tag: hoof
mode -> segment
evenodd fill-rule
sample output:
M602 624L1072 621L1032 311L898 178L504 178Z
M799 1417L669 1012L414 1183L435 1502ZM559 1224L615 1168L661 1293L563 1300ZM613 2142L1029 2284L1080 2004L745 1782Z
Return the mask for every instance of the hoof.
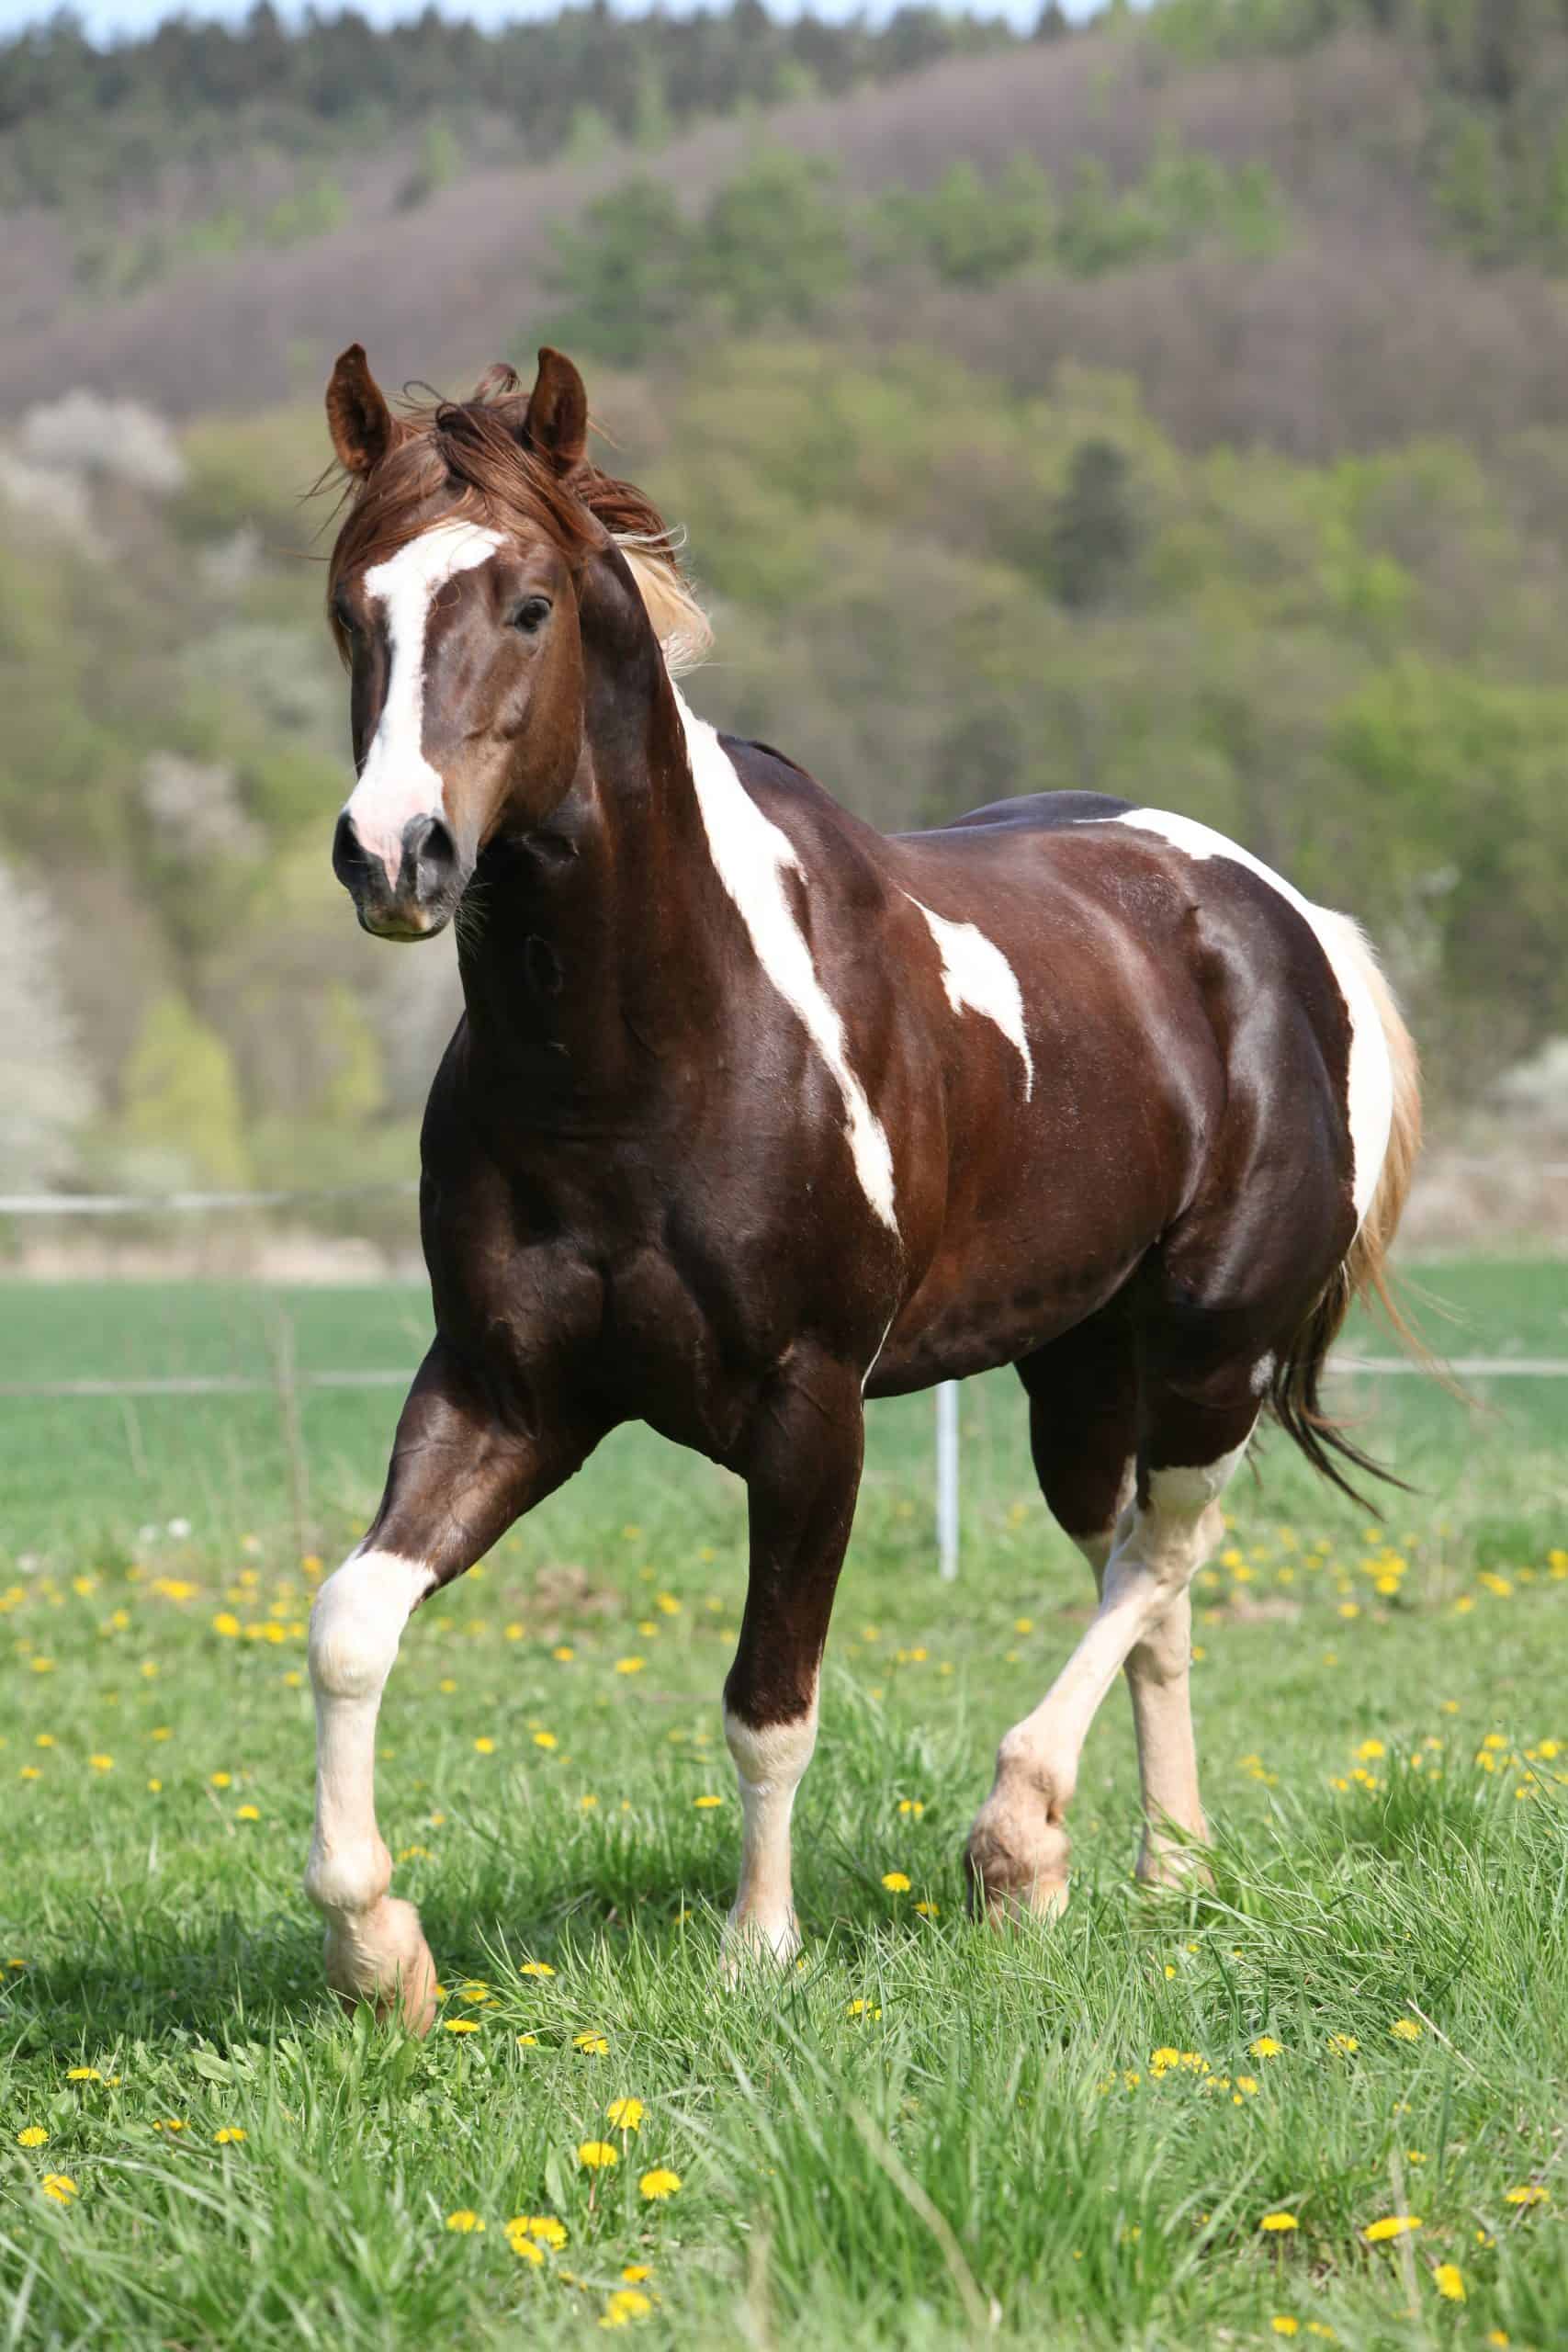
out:
M1021 1824L1015 1815L996 1819L988 1804L976 1819L964 1856L972 1914L999 1927L1058 1917L1067 1902L1070 1840L1065 1828L1047 1820L1034 1825Z
M801 1950L801 1938L793 1910L783 1920L768 1922L753 1915L742 1917L732 1911L726 1923L722 1940L721 1976L726 1984L734 1986L750 1974L765 1971L776 1973L791 1966Z
M1185 1892L1213 1888L1213 1869L1201 1847L1194 1844L1181 1844L1145 1837L1134 1872L1138 1884L1145 1889Z
M429 2033L436 2014L436 1973L414 1905L387 1897L370 1912L327 1927L324 1954L327 1981L350 2014L368 2001L383 2021L398 2018L409 2031L422 2039Z

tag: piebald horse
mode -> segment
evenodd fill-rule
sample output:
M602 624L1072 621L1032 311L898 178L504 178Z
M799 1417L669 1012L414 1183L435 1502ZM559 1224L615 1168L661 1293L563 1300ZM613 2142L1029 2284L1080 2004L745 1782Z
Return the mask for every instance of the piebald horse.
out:
M466 1012L433 1084L423 1135L422 1225L437 1331L400 1414L382 1501L366 1539L317 1596L309 1654L318 1719L317 1825L304 1884L324 1917L331 1984L426 2030L435 1973L414 1907L394 1897L372 1797L376 1713L407 1617L578 1468L612 1427L637 1419L740 1475L749 1489L750 1589L723 1706L744 1822L730 1957L794 1953L789 1816L817 1736L818 1672L862 1471L863 1401L1013 1363L1022 1379L1043 1498L1097 1577L1099 1611L1039 1706L1007 1733L965 1854L976 1904L996 1916L1052 1912L1066 1899L1068 1811L1088 1726L1120 1669L1131 1686L1145 1822L1139 1872L1160 1883L1191 1867L1205 1836L1189 1705L1190 1584L1221 1532L1220 1496L1266 1413L1325 1472L1354 1450L1318 1409L1318 1375L1352 1294L1380 1285L1419 1136L1414 1048L1364 939L1221 836L1187 819L1077 792L1009 800L929 832L885 838L853 817L783 753L716 732L686 706L674 677L705 632L670 535L647 500L589 460L585 389L571 362L546 348L531 393L493 369L470 401L392 412L355 345L336 363L326 407L348 502L330 564L329 620L351 673L355 786L338 820L333 862L369 933L427 939L455 917Z

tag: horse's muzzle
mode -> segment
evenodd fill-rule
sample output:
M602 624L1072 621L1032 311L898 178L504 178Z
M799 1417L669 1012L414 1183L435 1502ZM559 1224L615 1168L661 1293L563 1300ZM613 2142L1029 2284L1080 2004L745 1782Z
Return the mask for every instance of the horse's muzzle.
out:
M441 817L426 813L410 819L389 855L362 840L351 809L345 807L337 822L333 849L333 870L353 899L361 927L375 935L404 942L435 936L452 917L467 879L452 831Z

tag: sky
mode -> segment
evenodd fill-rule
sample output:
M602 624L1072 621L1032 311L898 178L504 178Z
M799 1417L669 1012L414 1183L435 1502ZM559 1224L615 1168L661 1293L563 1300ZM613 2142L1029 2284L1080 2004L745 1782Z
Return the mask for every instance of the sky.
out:
M247 14L251 0L193 0L185 9L169 6L169 0L75 0L74 10L96 39L144 33L173 14L236 19ZM555 14L560 0L436 0L442 13L490 27L531 17ZM0 36L11 34L52 14L59 0L0 0ZM425 0L354 0L362 14L379 24L419 14ZM978 12L1006 14L1021 22L1032 21L1038 12L1038 0L973 0ZM854 13L860 0L816 0L819 15L835 18ZM1067 15L1078 17L1096 13L1100 0L1063 0ZM869 0L871 15L889 14L895 0ZM280 13L288 16L299 12L288 0L278 0ZM770 5L787 6L787 0L770 0ZM335 0L321 0L329 11Z

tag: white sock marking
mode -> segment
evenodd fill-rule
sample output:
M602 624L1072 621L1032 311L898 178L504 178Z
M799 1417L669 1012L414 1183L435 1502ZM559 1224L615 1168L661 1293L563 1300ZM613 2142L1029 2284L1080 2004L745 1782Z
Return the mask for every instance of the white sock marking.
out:
M856 1173L868 1201L880 1220L897 1236L893 1162L887 1137L849 1062L843 1022L823 988L784 888L785 873L803 871L793 843L750 798L711 725L696 717L676 692L699 808L716 872L743 920L760 961L777 990L798 1015L839 1087Z
M329 1913L365 1909L385 1895L390 1871L377 1826L374 1802L374 1740L380 1700L408 1615L434 1581L428 1564L389 1552L371 1550L355 1554L321 1586L311 1612L308 1658L317 1713L317 1795L315 1828L305 1883L311 1900Z
M470 523L453 521L434 526L363 575L366 593L385 605L389 663L387 691L377 730L347 808L364 846L383 859L394 887L400 868L402 831L413 816L444 814L444 779L423 753L425 643L430 612L437 593L455 576L485 561L502 544L500 533Z
M1015 1046L1024 1064L1026 1102L1032 1097L1033 1073L1021 993L1014 969L996 944L973 923L953 922L942 917L906 892L927 923L942 957L943 986L953 1012L960 1014L966 1006L991 1021Z
M766 1948L780 1959L792 1956L799 1941L792 1899L790 1824L796 1790L812 1756L817 1735L818 1715L815 1692L807 1713L795 1722L753 1729L726 1709L725 1734L737 1770L743 1821L742 1852L739 1890L730 1918L731 1932Z
M1392 1128L1393 1092L1393 1070L1380 1016L1363 976L1363 963L1369 952L1355 923L1345 915L1316 906L1247 851L1195 820L1148 808L1137 808L1105 821L1156 834L1197 861L1218 856L1245 866L1287 900L1314 930L1344 998L1350 1023L1347 1115L1353 1157L1353 1195L1358 1219L1364 1217L1376 1189Z

